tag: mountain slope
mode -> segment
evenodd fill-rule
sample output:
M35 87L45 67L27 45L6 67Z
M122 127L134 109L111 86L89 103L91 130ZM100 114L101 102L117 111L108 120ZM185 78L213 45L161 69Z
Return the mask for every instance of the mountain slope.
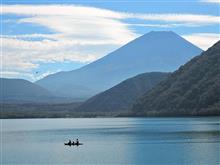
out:
M135 115L141 116L150 115L216 115L216 114L220 115L220 41L203 53L201 55L194 58L183 66L178 70L172 74L168 79L162 82L144 95L133 107L133 111Z
M83 112L101 112L105 113L114 112L120 113L118 112L127 112L139 97L143 95L143 94L161 81L168 77L168 73L153 72L151 73L146 73L138 75L132 78L130 78L111 88L91 98L78 107L77 110Z
M0 78L0 102L20 102L18 103L25 102L37 102L58 101L58 102L62 100L62 101L66 100L63 98L58 98L53 95L47 90L38 85L37 85L26 80L20 79L14 79Z
M111 53L104 57L79 69L67 72L60 72L56 74L50 75L36 82L38 84L56 94L67 96L71 96L77 98L87 98L100 92L112 87L117 84L126 79L134 76L141 73L158 71L165 72L170 72L175 70L181 65L185 63L193 57L201 53L203 51L173 32L167 31L162 31L160 32L151 32L144 35L132 41Z

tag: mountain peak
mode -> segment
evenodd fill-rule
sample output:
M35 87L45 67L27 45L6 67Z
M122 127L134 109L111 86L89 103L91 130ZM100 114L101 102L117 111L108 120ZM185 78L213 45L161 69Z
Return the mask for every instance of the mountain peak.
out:
M143 35L144 36L155 36L153 37L162 36L160 37L169 36L179 36L180 37L178 34L172 31L150 31L150 32Z
M175 32L171 31L151 31L148 33L146 34L159 34L157 33L164 34L176 34L177 35Z

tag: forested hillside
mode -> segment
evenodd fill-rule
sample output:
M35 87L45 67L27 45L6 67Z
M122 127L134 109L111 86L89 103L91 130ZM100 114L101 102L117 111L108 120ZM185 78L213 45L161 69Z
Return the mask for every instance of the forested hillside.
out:
M133 115L138 116L151 116L157 115L162 116L167 115L171 116L184 115L215 115L220 114L220 41L214 45L206 51L201 54L201 55L194 58L172 74L169 78L162 82L144 95L133 107Z

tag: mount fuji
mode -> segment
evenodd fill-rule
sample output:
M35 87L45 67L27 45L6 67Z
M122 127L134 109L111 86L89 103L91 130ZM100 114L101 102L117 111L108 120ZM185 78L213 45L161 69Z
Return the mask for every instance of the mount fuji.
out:
M152 31L142 36L137 38L123 46L103 57L81 68L71 71L63 72L59 72L55 74L49 75L35 83L41 86L53 93L60 96L71 97L75 99L80 99L84 100L98 93L110 88L126 79L134 76L141 73L152 72L172 72L176 70L195 56L200 54L203 50L194 45L183 38L177 34L171 31Z

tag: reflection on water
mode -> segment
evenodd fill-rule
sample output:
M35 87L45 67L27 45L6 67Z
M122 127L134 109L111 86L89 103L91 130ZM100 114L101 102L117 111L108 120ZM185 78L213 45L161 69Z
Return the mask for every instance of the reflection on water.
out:
M10 163L19 164L45 163L46 164L53 163L63 164L67 163L71 164L75 163L90 164L108 164L112 163L119 164L205 164L220 164L220 117L208 117L206 118L111 118L89 119L37 119L1 120L2 127L1 132L2 161L4 165ZM63 145L64 141L77 139L83 142L83 146L78 146L71 147Z

